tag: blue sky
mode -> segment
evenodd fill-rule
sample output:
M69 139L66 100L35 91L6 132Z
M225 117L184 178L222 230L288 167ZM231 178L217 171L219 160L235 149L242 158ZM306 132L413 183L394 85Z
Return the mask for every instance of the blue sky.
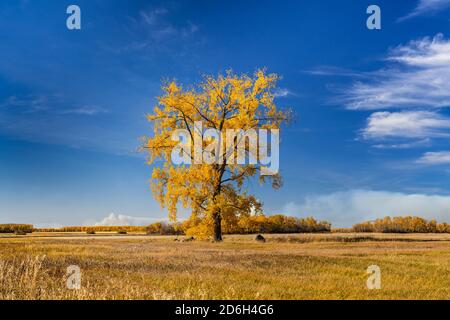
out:
M415 214L448 222L450 218L450 114L446 107L450 106L450 0L384 1L211 1L59 1L5 0L0 6L0 223L19 222L48 226L100 223L140 224L165 218L166 214L153 199L149 187L150 168L144 164L144 157L136 152L140 137L151 132L144 116L153 108L163 79L175 79L184 84L196 83L205 74L216 74L228 70L251 73L261 66L281 75L278 106L293 108L296 119L282 134L280 165L285 185L278 192L250 181L247 186L264 202L267 213L283 213L302 217L311 215L332 221L335 226L348 226L357 221L388 215ZM381 7L382 30L368 30L366 9L372 3ZM68 30L66 9L71 3L81 7L81 30Z

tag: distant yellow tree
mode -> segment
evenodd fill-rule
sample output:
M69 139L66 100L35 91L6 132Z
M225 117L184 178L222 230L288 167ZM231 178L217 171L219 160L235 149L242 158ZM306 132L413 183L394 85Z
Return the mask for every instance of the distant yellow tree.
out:
M225 141L220 141L223 149L209 151L212 156L219 160L210 164L198 161L194 144L199 138L205 151L214 139L204 137L203 133L208 129L214 129L221 132L230 129L240 130L244 133L251 129L278 129L287 118L286 113L278 109L274 102L276 85L279 76L267 73L263 70L259 70L252 76L235 74L230 71L217 77L208 76L196 87L185 89L174 81L165 83L162 87L164 94L158 98L158 104L147 118L153 126L153 135L144 139L144 148L149 154L149 164L154 165L152 176L152 190L160 205L168 208L170 219L175 222L179 205L192 210L190 219L193 223L192 232L204 236L212 237L216 241L222 241L222 220L239 217L261 212L261 204L253 195L248 195L244 187L244 182L267 168L260 164L236 164L234 160L239 150L233 147L232 152L221 152L229 146L224 146ZM179 151L179 155L189 157L193 162L188 165L175 165L171 159L172 154L179 141L173 140L173 133L178 129L188 130L188 142L194 141L189 150ZM260 174L260 182L270 179L274 188L280 187L281 183L279 174L267 176ZM255 156L255 149L244 142L244 149L246 156ZM201 130L197 127L199 122L203 123ZM199 158L203 159L203 151ZM155 163L156 158L162 160Z

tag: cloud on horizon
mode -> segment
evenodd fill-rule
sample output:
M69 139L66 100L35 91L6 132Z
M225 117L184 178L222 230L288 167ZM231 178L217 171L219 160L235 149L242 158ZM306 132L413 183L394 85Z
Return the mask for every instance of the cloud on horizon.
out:
M158 219L142 217L136 217L119 214L110 213L108 216L99 221L94 223L95 226L143 226L151 223L157 220L164 220L162 219Z
M350 190L348 191L336 192L328 194L307 196L301 203L291 202L286 204L282 209L282 213L287 215L300 217L313 216L318 219L330 221L334 227L350 227L354 224L359 222L381 218L387 216L400 216L413 215L420 216L426 219L435 219L440 222L450 222L450 196L439 195L415 194L409 194L397 192L362 190Z

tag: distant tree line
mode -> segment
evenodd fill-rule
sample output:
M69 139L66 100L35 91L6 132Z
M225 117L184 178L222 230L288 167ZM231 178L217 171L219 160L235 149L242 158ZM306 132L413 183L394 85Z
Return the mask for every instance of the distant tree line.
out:
M0 233L30 233L34 231L39 232L83 232L87 233L104 232L108 232L127 233L131 232L152 234L157 235L194 235L199 238L207 238L209 230L208 226L199 219L191 218L182 222L176 222L172 223L164 222L156 222L146 226L73 226L58 228L35 228L30 224L0 224ZM312 217L304 218L298 218L281 215L274 215L270 216L260 215L250 215L252 216L235 217L231 219L224 219L222 222L222 229L225 234L282 233L298 233L331 232L331 224L326 221L318 221ZM450 233L450 225L444 222L439 224L434 220L427 220L423 218L414 216L407 216L405 217L388 217L360 223L356 224L350 229L336 229L332 232L369 232L392 233Z
M438 223L434 220L427 220L423 218L414 216L408 216L404 217L387 217L353 225L352 231L357 232L369 232L392 233L450 233L450 225L446 223Z
M123 231L128 232L146 232L146 226L67 226L69 227L53 228L42 228L34 229L34 231L39 232L119 232Z
M289 217L282 215L264 216L266 215L256 215L254 216L235 217L235 219L226 219L222 221L222 229L224 234L242 234L265 233L292 233L315 232L331 232L331 223L324 221L318 221L311 217L307 218L301 218ZM183 222L173 223L168 223L156 222L147 227L148 234L160 234L165 235L169 234L176 235L185 234L190 236L193 235L200 238L206 238L209 233L209 227L200 219L191 218Z
M33 225L29 224L0 224L0 233L15 233L19 232L30 233L33 231Z

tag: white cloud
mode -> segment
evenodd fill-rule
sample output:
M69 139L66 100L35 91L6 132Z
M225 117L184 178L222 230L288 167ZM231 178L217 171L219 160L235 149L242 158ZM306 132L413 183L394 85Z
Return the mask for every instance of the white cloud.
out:
M417 5L413 11L407 15L399 19L399 21L403 21L407 19L425 14L431 13L435 13L450 7L450 0L419 0Z
M0 103L0 108L21 108L24 110L22 111L31 112L44 111L48 109L49 97L45 95L39 95L35 96L31 96L23 97L11 96L6 99Z
M431 139L427 138L423 139L408 142L392 143L382 143L373 145L374 148L381 149L407 149L419 147L430 147L431 145Z
M305 71L305 73L313 75L322 76L333 76L346 77L363 78L367 78L371 76L371 74L369 73L364 72L360 72L334 66L329 66L326 65L318 67Z
M140 15L143 21L147 24L151 26L160 23L163 18L163 16L167 14L168 10L164 8L156 8L156 9L145 11L143 10L139 12Z
M277 97L286 97L292 95L296 95L289 90L285 88L279 88L275 91L274 96Z
M136 217L119 214L116 214L112 213L100 221L93 224L96 226L137 226L146 225L151 223L156 220L152 218L140 217Z
M0 109L4 108L3 112L13 109L12 111L27 113L36 113L38 112L50 114L67 114L90 115L94 115L107 112L107 110L101 107L94 105L77 106L72 108L66 108L67 103L61 96L55 94L51 95L24 96L22 97L14 96L10 96L3 101L0 102Z
M189 21L180 21L175 18L167 8L158 8L145 11L140 11L137 18L128 17L132 23L129 28L132 33L132 41L118 52L133 50L142 50L155 49L156 46L163 46L173 42L179 45L181 41L192 41L192 36L199 31L199 26Z
M378 110L382 112L375 112L367 120L367 126L360 131L363 138L367 140L386 140L390 143L378 143L373 147L380 148L402 149L431 145L431 138L448 137L450 133L450 118L440 114L438 109L450 107L450 40L444 38L441 33L432 38L426 37L391 49L385 60L388 64L383 68L369 73L365 73L366 77L354 82L341 96L341 101L349 110ZM400 109L400 111L392 112L387 112L386 109Z
M302 203L297 203L293 202L286 204L281 213L293 216L313 216L318 219L330 221L334 227L349 227L358 222L370 220L387 216L400 216L413 215L420 216L427 219L435 219L442 222L450 222L450 196L418 194L407 194L398 192L359 190L349 190L351 191L338 192L322 195L313 195L306 197Z
M450 118L443 117L435 112L429 111L404 111L402 112L377 112L372 114L367 121L367 125L362 131L362 136L366 139L402 138L419 138L444 137L449 136L450 132Z
M84 115L91 116L96 115L102 113L106 113L107 111L103 108L96 106L85 106L81 107L72 109L64 110L59 113L64 114L69 114Z
M445 39L440 34L432 39L424 38L396 48L391 51L386 60L395 63L396 67L390 67L373 72L373 81L357 82L341 97L347 108L358 110L370 110L405 107L437 108L450 106L450 41Z
M423 164L429 165L450 164L450 151L442 151L438 152L428 152L423 155L417 162Z

